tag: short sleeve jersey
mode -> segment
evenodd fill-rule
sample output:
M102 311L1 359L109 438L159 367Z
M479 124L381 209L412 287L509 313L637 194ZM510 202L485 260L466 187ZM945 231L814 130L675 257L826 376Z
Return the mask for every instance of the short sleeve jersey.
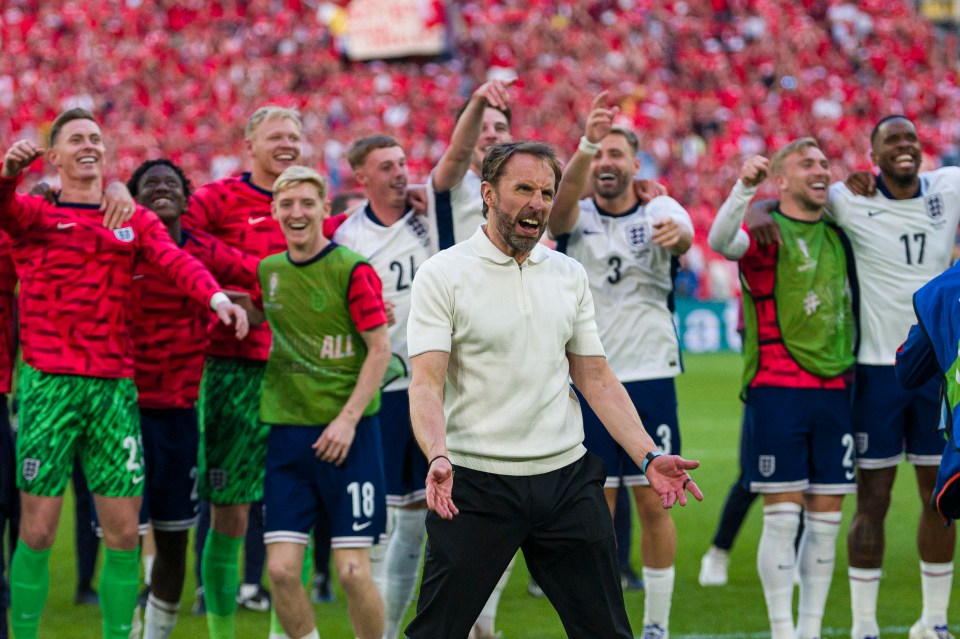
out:
M394 304L395 325L388 327L392 351L401 357L408 372L409 360L407 349L407 324L410 311L411 285L417 270L432 254L429 221L411 210L393 225L387 226L379 222L368 203L364 208L345 218L333 235L334 242L350 249L364 257L373 267L383 284L383 301ZM385 391L405 390L410 384L409 374L393 381L385 387Z
M481 177L471 169L468 169L461 182L448 191L438 192L433 190L433 173L428 179L428 213L432 226L437 229L437 248L444 249L471 237L480 225L484 224L485 220L482 212Z
M596 331L591 293L584 268L574 260L538 244L522 266L499 250L479 228L470 239L432 257L422 266L414 285L408 332L411 357L433 350L450 353L444 391L448 449L453 463L481 471L511 475L523 475L550 472L579 459L584 454L582 413L570 386L567 353L584 356L603 356L603 349Z
M192 195L184 222L185 227L209 233L228 245L259 259L286 251L286 243L279 225L271 216L272 193L257 187L251 182L249 172L241 176L227 178L201 187ZM216 325L211 329L209 354L221 357L233 357L263 361L267 360L270 347L270 329L266 323L258 326L251 326L248 336L242 341L236 340L230 327ZM235 282L222 282L226 287L253 292Z
M920 188L916 197L900 200L889 197L880 190L872 197L856 196L842 182L831 185L827 217L843 229L851 244L855 260L859 293L859 318L860 340L858 362L869 365L895 365L897 347L902 343L915 319L911 297L921 286L949 267L960 217L960 167L945 167L920 175Z
M612 215L598 208L593 199L580 200L578 218L569 236L558 238L558 249L580 262L587 272L594 301L597 327L611 368L620 380L624 382L673 377L682 372L679 345L672 314L673 276L676 258L668 251L652 242L653 223L670 218L693 234L693 225L686 211L672 198L661 196L623 215Z
M203 265L174 244L167 230L153 212L138 205L128 226L114 230L102 227L102 215L97 204L52 204L39 197L14 194L17 180L0 179L0 225L14 240L13 254L20 280L19 300L23 357L25 362L44 372L112 378L134 378L132 327L133 272L140 261L152 264L180 290L185 291L199 304L207 304L220 287Z

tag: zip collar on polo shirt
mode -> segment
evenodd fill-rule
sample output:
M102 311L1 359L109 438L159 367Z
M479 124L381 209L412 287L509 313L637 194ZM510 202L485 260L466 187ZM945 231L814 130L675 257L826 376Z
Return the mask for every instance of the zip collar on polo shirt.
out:
M468 241L472 243L474 249L478 256L484 259L498 264L505 265L512 263L517 264L516 260L512 257L503 253L487 236L484 230L487 225L481 225L471 238ZM542 263L550 257L550 250L538 242L524 263L532 265Z

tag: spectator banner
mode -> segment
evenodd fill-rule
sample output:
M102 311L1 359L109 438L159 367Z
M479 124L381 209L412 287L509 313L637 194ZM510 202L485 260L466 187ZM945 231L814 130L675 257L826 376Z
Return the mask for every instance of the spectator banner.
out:
M676 298L676 319L681 348L685 352L694 353L728 351L741 351L743 341L737 331L737 325L740 303L738 299L724 302L713 302L699 301L688 298Z
M411 56L432 56L441 54L444 50L446 33L442 2L435 0L353 0L349 3L345 44L346 54L352 60L365 60Z

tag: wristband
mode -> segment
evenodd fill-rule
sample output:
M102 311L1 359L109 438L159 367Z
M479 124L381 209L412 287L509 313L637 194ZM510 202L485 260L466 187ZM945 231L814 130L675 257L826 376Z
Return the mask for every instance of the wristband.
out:
M229 297L224 293L222 291L218 291L211 297L210 302L210 307L214 310L223 302L229 303L230 301Z
M591 142L584 136L582 136L578 146L578 151L593 156L597 155L601 148L601 144Z
M657 450L655 450L646 454L643 461L641 465L641 472L645 477L647 468L650 462L651 462L658 457L663 455L663 453Z
M446 459L451 465L452 467L452 463L446 455L438 455L429 460L428 465L428 471L432 464L439 459Z

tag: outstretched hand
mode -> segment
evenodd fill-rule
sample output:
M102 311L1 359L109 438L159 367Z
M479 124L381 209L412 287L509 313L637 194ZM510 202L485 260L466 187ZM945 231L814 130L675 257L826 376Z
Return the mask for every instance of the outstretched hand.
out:
M646 476L651 486L660 498L662 506L666 509L672 508L676 503L684 507L687 503L687 490L699 501L703 501L703 494L688 472L699 467L699 461L687 460L677 455L662 455L647 463Z
M236 339L241 340L247 336L249 329L249 323L246 311L239 305L228 301L224 301L217 305L215 310L221 322L227 326L234 326Z
M509 109L510 103L510 97L508 88L516 82L516 78L512 78L508 80L492 80L485 83L476 89L473 95L478 98L483 100L487 106L503 111Z
M426 479L426 496L427 506L443 519L451 520L459 511L451 498L454 480L454 470L452 465L446 457L440 457L434 459L429 468Z

